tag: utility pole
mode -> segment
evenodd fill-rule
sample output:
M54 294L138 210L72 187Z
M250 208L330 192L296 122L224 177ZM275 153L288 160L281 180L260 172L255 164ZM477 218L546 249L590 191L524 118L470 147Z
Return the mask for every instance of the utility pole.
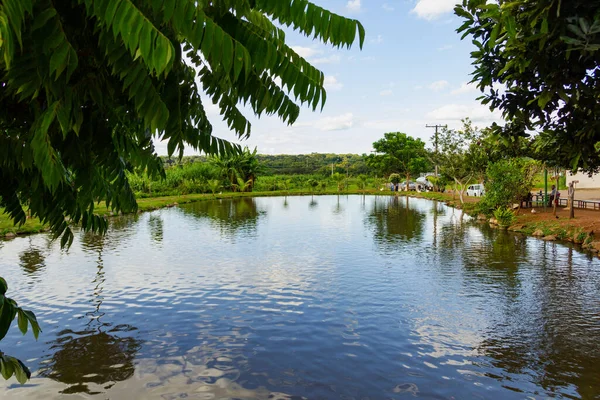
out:
M438 153L438 128L447 128L447 125L437 125L439 124L433 125L428 125L427 123L426 127L429 128L435 128L435 137L434 141L435 151L436 157ZM438 175L438 166L436 161L435 170L435 176L437 179Z

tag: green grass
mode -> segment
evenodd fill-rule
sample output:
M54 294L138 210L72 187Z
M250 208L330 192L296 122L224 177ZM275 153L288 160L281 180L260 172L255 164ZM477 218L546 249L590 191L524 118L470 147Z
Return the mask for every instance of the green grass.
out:
M534 181L534 190L538 191L539 189L544 190L544 174L543 172L539 174L538 175ZM565 190L567 189L566 182L566 176L562 175L564 176L559 177L559 190ZM556 181L551 179L550 175L549 173L548 180L548 191L550 191L552 186L556 184Z
M15 226L9 216L5 214L3 209L0 209L0 236L4 236L8 233L19 234L25 234L38 233L43 231L45 227L40 221L36 218L27 219L26 223L21 226Z

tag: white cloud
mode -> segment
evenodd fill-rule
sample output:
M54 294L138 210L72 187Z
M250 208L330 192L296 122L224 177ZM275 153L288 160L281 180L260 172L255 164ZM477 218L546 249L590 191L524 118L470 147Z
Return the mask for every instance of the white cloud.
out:
M354 124L354 116L351 112L337 116L333 117L328 117L322 118L315 122L314 126L323 131L346 130L351 128Z
M428 88L436 92L437 92L441 91L445 89L449 86L449 82L445 80L441 80L433 82L429 85L428 84Z
M386 89L388 90L384 90L380 92L380 95L383 96L389 96L393 94L393 91L390 89Z
M444 14L452 12L458 0L418 0L417 3L411 12L417 14L418 17L428 20L432 20L437 18Z
M313 65L322 64L329 64L338 63L342 60L341 59L340 55L336 54L332 54L331 56L318 58L310 60L309 60Z
M325 76L324 81L324 86L327 90L334 91L338 91L342 89L344 85L340 82L339 82L335 76Z
M498 110L491 112L487 107L477 103L472 103L470 104L447 104L428 113L427 116L435 120L452 122L450 121L459 121L464 118L468 117L474 122L480 122L488 124L494 122L502 122L502 118L501 114Z
M391 6L387 3L384 3L382 6L382 8L386 11L390 12L395 10L395 8Z
M292 50L293 50L300 56L304 58L310 58L316 55L324 53L322 52L324 51L311 47L295 46L291 46Z
M312 64L326 64L339 63L341 60L341 56L336 53L329 53L329 55L322 49L314 47L295 46L291 46L292 50L293 50L300 56L304 58Z
M370 40L370 43L377 44L381 44L383 41L383 36L381 35L377 35L377 37L373 39Z
M348 10L349 11L353 12L357 12L361 10L361 0L349 0L347 3L346 7Z
M460 87L456 89L451 91L451 95L456 95L465 94L473 92L479 92L475 84L472 84L467 82L463 82Z

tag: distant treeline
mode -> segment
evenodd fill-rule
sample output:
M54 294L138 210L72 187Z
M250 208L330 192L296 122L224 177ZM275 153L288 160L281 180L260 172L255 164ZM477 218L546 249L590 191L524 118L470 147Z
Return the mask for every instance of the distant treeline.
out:
M329 176L336 172L353 176L362 174L371 175L375 173L366 165L364 156L355 154L348 154L310 153L312 154L288 155L257 155L258 160L263 170L261 175L271 176L274 175L314 175ZM186 156L180 161L163 157L165 163L175 165L180 163L185 164L208 161L205 156Z

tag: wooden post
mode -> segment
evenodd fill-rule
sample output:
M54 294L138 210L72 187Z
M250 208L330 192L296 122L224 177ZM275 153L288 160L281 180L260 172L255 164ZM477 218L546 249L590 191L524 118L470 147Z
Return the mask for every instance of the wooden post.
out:
M574 217L574 194L575 192L574 181L571 181L568 186L568 198L570 210L569 217L571 219L575 218Z

